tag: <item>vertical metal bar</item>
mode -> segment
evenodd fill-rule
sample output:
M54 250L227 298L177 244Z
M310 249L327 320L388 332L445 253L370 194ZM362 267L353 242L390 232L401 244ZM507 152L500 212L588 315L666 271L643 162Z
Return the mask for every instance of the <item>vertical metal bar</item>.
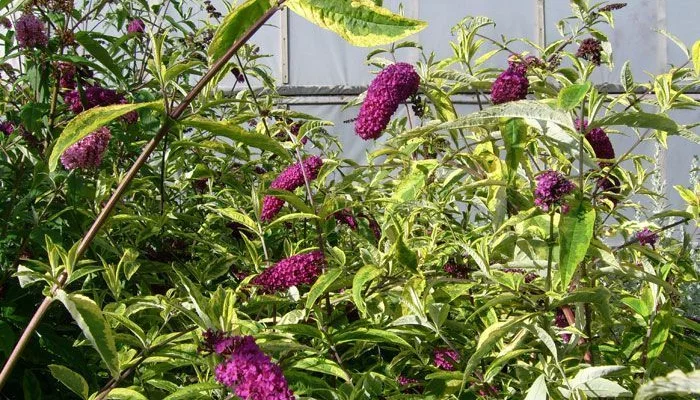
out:
M536 14L537 36L537 41L538 45L544 48L547 44L546 31L546 23L545 4L545 0L536 0Z
M280 17L281 18L280 29L280 47L281 45L280 57L281 79L283 84L289 84L289 12L287 7L282 9Z

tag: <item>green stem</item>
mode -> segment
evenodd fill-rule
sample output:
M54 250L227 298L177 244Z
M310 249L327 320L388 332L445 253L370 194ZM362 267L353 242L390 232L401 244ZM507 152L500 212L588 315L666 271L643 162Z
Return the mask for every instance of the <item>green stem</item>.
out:
M548 251L547 268L547 272L545 286L545 292L549 292L552 287L552 267L553 261L554 239L554 210L551 210L550 213L549 236L548 241ZM549 297L547 297L547 307L549 307Z

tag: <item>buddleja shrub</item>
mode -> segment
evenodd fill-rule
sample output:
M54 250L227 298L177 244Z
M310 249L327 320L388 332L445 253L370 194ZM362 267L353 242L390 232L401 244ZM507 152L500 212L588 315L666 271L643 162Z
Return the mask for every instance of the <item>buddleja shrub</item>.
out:
M695 125L679 125L669 115L699 106L685 92L699 83L700 41L689 50L675 39L689 60L644 84L634 81L627 62L622 67L620 93L610 94L590 82L594 70L612 67L611 47L602 29L624 5L571 1L574 15L559 24L563 38L546 47L515 53L510 46L522 40L496 41L481 33L494 22L484 17L467 17L454 27L453 55L441 61L427 55L416 66L401 61L404 49L416 44L399 41L424 27L424 23L395 15L370 0L249 0L236 5L225 18L212 4L120 2L78 5L68 1L25 2L20 10L3 1L4 49L0 127L2 212L0 306L2 370L0 389L7 398L178 399L208 398L275 399L491 398L558 399L676 396L699 394L697 309L697 262L692 233L700 211L698 188L675 187L688 206L683 210L667 210L653 159L636 151L643 142L665 146L668 135L679 135L696 145ZM373 140L366 164L344 159L333 124L286 108L259 49L246 41L282 5L358 46L389 46L373 51L367 61L379 71L366 93L355 102L357 140ZM460 116L453 101L463 93L473 93L480 111ZM619 134L635 138L633 146L622 149L610 138ZM229 75L236 85L225 93L218 85Z

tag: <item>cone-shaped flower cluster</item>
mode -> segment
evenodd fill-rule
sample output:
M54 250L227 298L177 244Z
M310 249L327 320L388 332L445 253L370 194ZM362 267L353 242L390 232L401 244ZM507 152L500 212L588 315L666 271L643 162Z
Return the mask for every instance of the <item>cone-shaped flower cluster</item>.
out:
M451 371L455 369L455 365L460 361L460 356L456 351L446 348L435 348L433 352L434 358L434 365L439 368L444 370Z
M265 270L251 281L251 284L261 286L263 291L267 293L272 293L288 289L288 288L302 284L310 284L314 282L320 273L325 261L324 254L320 251L314 251L309 253L301 254L290 257L279 262L275 265Z
M582 41L576 54L577 57L590 61L593 65L599 66L601 63L601 54L603 49L600 41L594 38L587 38Z
M205 348L227 358L215 368L216 380L230 388L234 391L235 395L244 400L293 400L294 396L279 366L271 361L270 357L263 353L252 336L229 336L207 330L204 335L206 343Z
M15 22L16 38L18 43L21 48L32 48L45 47L48 42L48 38L45 25L41 20L32 14L24 14Z
M491 99L494 104L500 104L513 101L522 100L526 98L529 87L529 82L526 75L527 71L527 66L514 60L509 62L509 67L504 72L500 74L494 82L491 88Z
M111 138L111 131L106 127L102 127L71 146L62 154L61 161L65 168L70 170L79 168L82 169L95 168L100 165Z
M127 101L123 95L111 89L104 88L97 86L88 86L84 88L85 105L83 103L79 91L76 89L69 92L64 95L64 100L71 111L77 114L85 110L100 106L105 106L117 104L126 104ZM122 116L122 119L129 124L136 122L138 118L138 114L135 110Z
M636 237L640 245L650 245L654 249L659 237L658 234L652 231L648 228L644 228L644 229L636 233Z
M399 105L419 90L420 78L411 65L406 63L397 63L388 66L378 74L369 87L355 124L355 131L363 140L377 139L388 124L392 116L396 111Z
M317 177L323 162L321 158L317 156L310 156L303 160L302 163L297 163L289 167L285 170L271 183L270 188L281 190L292 191L304 185L305 184L304 175L310 181ZM263 221L271 221L284 205L284 200L268 195L263 200L263 205L261 215Z
M145 28L145 23L140 19L135 19L131 21L130 21L128 25L127 26L127 33L134 34L140 34L144 32Z
M537 185L534 193L535 197L535 204L545 211L547 211L551 208L560 204L564 196L573 191L575 187L573 183L566 178L563 174L557 171L549 170L536 177Z
M605 131L601 128L595 128L585 133L585 137L593 149L596 157L597 158L606 160L615 159L615 151L609 138ZM588 121L576 119L575 124L577 131L585 131L588 126ZM601 161L601 166L609 165L606 163Z

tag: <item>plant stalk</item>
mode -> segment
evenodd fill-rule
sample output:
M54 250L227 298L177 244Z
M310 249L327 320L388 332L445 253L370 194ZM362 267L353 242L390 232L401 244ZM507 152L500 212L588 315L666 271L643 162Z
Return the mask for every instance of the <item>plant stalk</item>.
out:
M279 0L277 4L271 8L257 20L255 24L248 29L207 72L190 91L176 108L169 112L156 136L147 144L140 155L119 184L105 206L95 220L90 228L81 241L77 250L76 260L81 258L102 227L108 219L110 214L138 172L167 133L174 122L178 120L193 101L205 87L219 72L236 53L267 21L273 15L279 10L285 0ZM3 388L26 345L41 321L53 300L51 296L45 298L35 313L19 339L0 373L0 391ZM52 294L57 290L63 287L69 276L65 271L59 275L57 282L51 290Z

